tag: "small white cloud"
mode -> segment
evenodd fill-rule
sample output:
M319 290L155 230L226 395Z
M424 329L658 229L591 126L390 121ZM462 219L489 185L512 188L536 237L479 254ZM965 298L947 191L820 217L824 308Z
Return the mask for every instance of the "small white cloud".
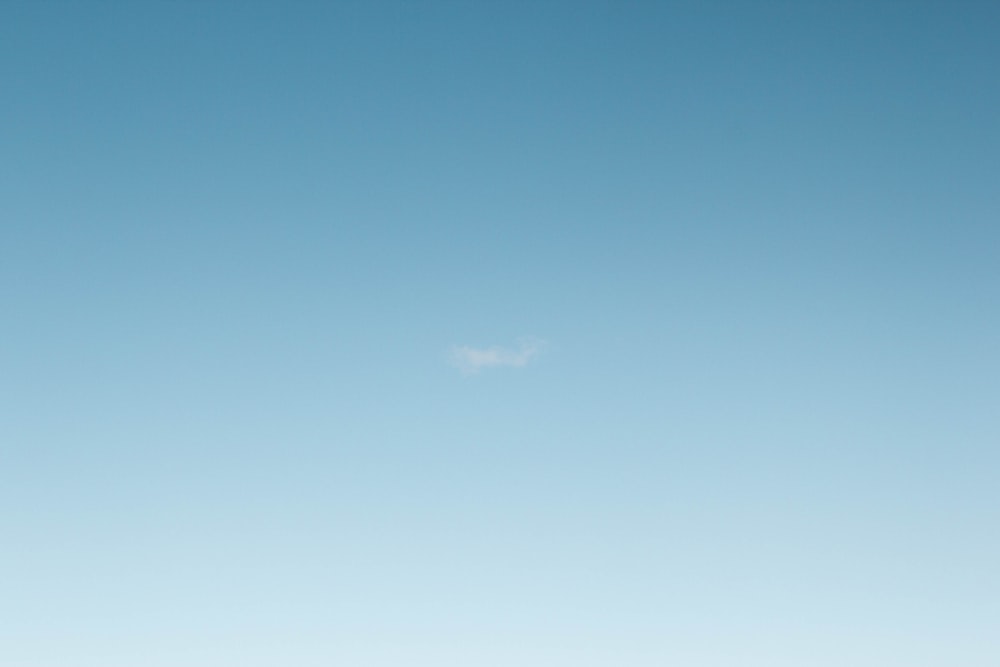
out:
M465 345L452 347L450 355L451 362L464 374L474 374L485 368L506 366L511 367L522 367L526 365L541 352L545 344L542 340L534 338L521 338L516 348L508 348L496 346L481 348Z

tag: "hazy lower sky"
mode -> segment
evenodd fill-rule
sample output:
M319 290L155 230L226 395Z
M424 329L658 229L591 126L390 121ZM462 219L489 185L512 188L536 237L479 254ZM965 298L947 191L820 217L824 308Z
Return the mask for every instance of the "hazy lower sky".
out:
M1000 61L1000 2L287 1L7 1L0 9L0 662L8 667L995 667L1000 661Z

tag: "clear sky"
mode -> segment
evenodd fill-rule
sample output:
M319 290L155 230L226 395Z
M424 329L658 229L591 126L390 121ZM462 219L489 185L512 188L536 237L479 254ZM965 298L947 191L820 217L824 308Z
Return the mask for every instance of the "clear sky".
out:
M11 0L0 5L0 656L3 667L841 667L995 667L1000 661L1000 2L675 2L607 1L405 2L62 2Z

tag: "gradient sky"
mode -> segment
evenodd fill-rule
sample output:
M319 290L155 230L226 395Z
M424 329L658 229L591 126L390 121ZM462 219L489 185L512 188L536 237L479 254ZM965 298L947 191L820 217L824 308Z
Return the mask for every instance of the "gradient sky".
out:
M993 2L568 2L60 2L9 0L0 9L0 662L6 667L886 667L995 667L1000 661L1000 4Z

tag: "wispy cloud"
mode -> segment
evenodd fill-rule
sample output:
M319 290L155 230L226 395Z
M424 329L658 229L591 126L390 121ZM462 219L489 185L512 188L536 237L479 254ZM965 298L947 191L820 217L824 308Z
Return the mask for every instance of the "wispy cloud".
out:
M522 367L526 365L541 352L546 343L540 339L534 338L523 338L518 340L518 346L513 348L496 346L486 347L476 347L465 345L452 347L450 353L450 360L464 374L474 374L485 368L498 367Z

